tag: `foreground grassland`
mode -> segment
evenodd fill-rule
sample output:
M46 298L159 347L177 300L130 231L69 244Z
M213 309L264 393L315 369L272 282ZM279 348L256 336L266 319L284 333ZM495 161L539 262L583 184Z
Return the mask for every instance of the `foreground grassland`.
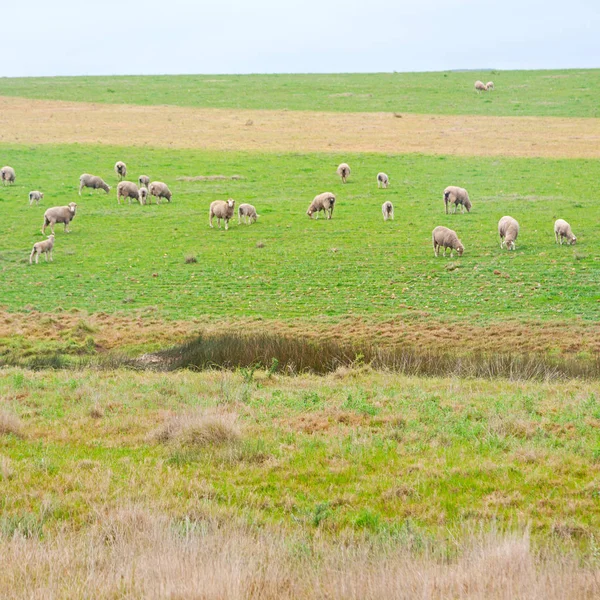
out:
M408 112L434 114L461 114L509 116L599 117L600 113L597 98L600 92L600 70L568 70L564 71L483 71L419 73L298 75L154 76L104 77L0 78L0 95L18 96L30 98L123 104L172 105L197 107L308 110L354 112ZM494 80L496 87L494 92L482 95L475 94L473 86L475 79Z
M510 319L592 323L600 317L597 244L600 235L595 194L600 172L598 161L357 155L353 156L252 154L72 146L0 147L1 162L17 169L17 184L0 189L0 207L5 222L0 234L0 302L9 312L28 308L43 311L77 308L93 313L150 309L154 314L175 319L246 317L282 320L297 318L334 323L347 316L382 321L398 316L482 324ZM77 194L78 177L84 171L100 175L116 187L112 166L117 159L126 160L133 180L142 172L170 184L174 202L157 206L117 205L115 187L110 193L85 191L81 199ZM54 263L30 266L27 259L33 243L42 239L40 230L46 208L78 201L78 213L68 235L57 225ZM207 227L209 202L229 197L256 205L261 218L251 227L232 224L228 232ZM467 249L462 259L434 258L430 231L438 224L455 228ZM441 192L450 182L469 188L474 207L470 214L445 215ZM500 251L495 224L503 214L512 214L522 224L516 252ZM334 219L310 221L304 212L315 194L329 189L338 195ZM555 245L552 224L557 217L568 219L579 239L575 247ZM352 180L344 186L334 172L342 158L353 166ZM396 207L396 221L383 223L380 205L388 198ZM240 175L240 180L182 181L181 176ZM392 177L389 190L378 190L374 177L382 169ZM41 206L28 207L27 194L34 188L46 193ZM186 255L197 258L198 263L186 263Z

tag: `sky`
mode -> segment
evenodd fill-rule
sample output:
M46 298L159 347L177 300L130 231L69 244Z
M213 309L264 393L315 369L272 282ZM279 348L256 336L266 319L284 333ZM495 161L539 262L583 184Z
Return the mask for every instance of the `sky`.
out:
M0 76L110 75L127 74L195 74L393 72L496 68L500 69L600 68L600 0L345 0L224 0L218 1L164 0L91 0L20 1L2 9L0 44Z

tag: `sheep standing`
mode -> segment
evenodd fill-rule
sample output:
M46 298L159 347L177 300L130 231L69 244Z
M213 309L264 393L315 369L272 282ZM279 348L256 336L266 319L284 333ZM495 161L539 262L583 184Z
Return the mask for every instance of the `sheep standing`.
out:
M139 185L140 187L144 187L147 189L150 182L150 178L149 177L145 175L141 175L138 179Z
M486 90L489 91L493 91L494 89L494 83L492 81L488 81L486 85Z
M148 192L148 191L145 187L141 187L140 189L139 187L139 198L140 204L144 205L147 204Z
M486 84L485 84L481 81L477 80L474 85L475 89L478 92L476 93L480 93L483 91L487 91L487 89Z
M389 219L393 220L394 218L394 210L393 205L391 201L387 201L383 203L382 208L383 218L385 222Z
M255 222L259 216L256 211L255 207L251 204L243 203L238 208L238 224L242 221L248 224Z
M38 206L40 201L44 196L43 192L37 191L31 191L29 194L29 204L30 206L35 202Z
M211 203L209 211L209 224L212 229L213 225L212 222L214 217L216 217L220 229L221 226L221 219L223 219L225 223L225 230L228 230L228 223L234 214L235 201L231 198L226 201L218 200Z
M311 203L306 214L312 219L312 214L317 213L316 219L318 219L318 214L321 210L324 211L328 219L331 219L336 199L335 195L329 191L316 196Z
M577 237L572 233L571 227L569 223L562 219L556 220L554 225L555 239L556 243L563 244L563 238L566 238L567 242L572 245L576 243Z
M340 177L343 183L345 184L349 176L351 171L349 166L345 163L341 163L338 167L337 169L337 173Z
M389 179L386 173L380 172L377 176L377 180L378 188L383 187L383 188L387 188L389 184Z
M463 256L464 248L455 231L443 226L437 226L432 233L432 242L435 256L438 258L439 248L444 247L444 256L446 256L446 249L449 248L451 249L450 257L453 258L453 251L456 250L459 256Z
M122 197L123 199L127 198L130 205L132 198L139 201L143 205L142 199L141 201L139 190L135 183L127 181L121 181L117 187L117 196L118 202L120 205Z
M45 234L45 228L49 225L51 228L52 234L54 234L54 225L57 223L64 223L64 232L70 232L68 226L76 214L77 204L73 202L66 206L53 207L46 210L44 214L44 223L42 229L42 234Z
M115 164L114 169L121 182L127 174L127 168L124 162L118 160Z
M0 178L4 185L10 184L14 184L16 178L15 171L12 167L8 166L4 166L0 171Z
M466 207L467 212L470 212L472 205L470 201L468 193L466 189L456 186L448 186L444 191L445 212L448 214L448 205L450 204L454 206L453 214L454 212L455 214L457 205L461 205L463 214Z
M505 244L508 250L515 250L515 240L517 239L519 231L519 224L515 219L509 216L503 216L498 223L498 232L501 240L500 247L503 248Z
M167 185L162 182L156 181L149 184L148 191L150 196L155 196L157 200L157 204L160 204L160 199L165 198L169 202L171 202L172 194Z
M34 254L36 264L38 264L40 253L45 255L46 262L48 262L48 255L50 258L51 263L53 260L52 254L54 243L55 237L53 233L48 238L48 239L40 242L36 242L33 247L29 260L31 265Z
M81 192L84 187L94 189L102 189L108 194L111 188L103 179L98 176L87 174L81 174L79 181L79 194L81 197Z

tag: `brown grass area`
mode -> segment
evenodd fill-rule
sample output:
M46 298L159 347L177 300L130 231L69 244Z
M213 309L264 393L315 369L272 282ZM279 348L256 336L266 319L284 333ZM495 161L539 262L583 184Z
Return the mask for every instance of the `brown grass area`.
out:
M335 113L275 110L250 110L200 109L169 106L143 106L84 103L0 97L0 141L5 143L38 144L84 143L89 144L129 145L136 139L136 144L170 148L196 148L200 149L293 152L325 152L420 153L489 156L600 158L600 119L580 118L448 116L405 114L396 119L393 113Z

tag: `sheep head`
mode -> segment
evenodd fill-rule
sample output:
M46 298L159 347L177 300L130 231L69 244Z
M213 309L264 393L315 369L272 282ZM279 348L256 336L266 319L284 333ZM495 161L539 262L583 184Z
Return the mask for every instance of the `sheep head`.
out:
M70 202L68 206L71 213L75 214L77 206L78 205L74 202Z
M235 202L236 201L230 198L227 200L227 204L229 208L234 208Z

